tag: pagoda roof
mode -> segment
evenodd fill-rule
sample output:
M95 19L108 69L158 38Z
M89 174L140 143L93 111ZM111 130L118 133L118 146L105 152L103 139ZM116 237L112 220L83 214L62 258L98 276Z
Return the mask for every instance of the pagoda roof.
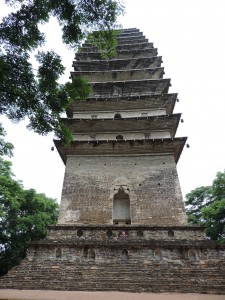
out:
M181 137L179 138L174 138L141 140L133 140L111 141L75 141L71 142L69 146L64 146L62 142L58 140L54 140L55 145L65 165L66 164L67 156L94 156L98 155L105 156L110 156L137 155L173 155L176 163L178 162L179 158L184 146L187 139L186 137Z
M90 97L84 100L79 100L75 101L71 104L67 110L68 117L73 118L73 112L101 111L105 111L109 110L118 111L137 109L139 110L144 109L152 109L165 108L167 114L172 114L175 104L176 99L177 101L177 92L172 94L153 94L149 95L129 96L117 96L105 98L98 97Z
M118 46L119 45L125 43L134 44L132 43L148 42L148 39L144 38L146 37L142 35L131 34L126 36L120 36L122 37L118 36L117 39Z
M135 49L133 46L133 48L128 50L124 49L119 49L118 48L116 57L119 59L130 58L128 59L135 58L148 57L157 56L158 52L157 48L139 49ZM102 56L100 52L85 52L81 51L81 52L76 53L75 59L78 61L88 61L90 64L90 61L95 60L101 60L102 58Z
M120 96L125 95L129 96L132 95L136 95L154 93L168 93L169 88L170 84L170 79L146 79L144 80L132 80L122 81L110 82L112 81L104 82L93 82L91 83L92 89L92 97L96 97L100 96L107 97L110 95L116 95Z
M109 119L72 119L62 118L63 123L67 125L73 133L82 134L86 133L87 134L99 133L106 132L131 132L141 131L145 132L150 131L148 132L155 131L169 131L174 138L181 115L182 114L174 114L172 115L166 115L145 117L133 118Z
M160 56L153 56L151 57L134 58L120 59L115 58L106 60L108 59L92 60L91 62L85 61L75 61L73 62L73 66L75 71L93 71L97 70L101 71L110 70L122 70L148 68L160 67L162 62L162 57Z
M128 43L128 44L126 43L118 45L117 46L117 51L122 50L142 49L149 49L153 48L153 43L150 43L146 41L140 43L140 42L132 44ZM87 42L82 45L82 48L80 48L80 52L99 52L98 48Z
M93 82L110 81L121 81L128 80L155 79L161 79L163 76L164 72L164 68L162 67L157 67L155 68L136 69L122 70L114 70L96 71L98 70L92 71L75 71L71 72L71 77L79 76L85 78L89 83Z

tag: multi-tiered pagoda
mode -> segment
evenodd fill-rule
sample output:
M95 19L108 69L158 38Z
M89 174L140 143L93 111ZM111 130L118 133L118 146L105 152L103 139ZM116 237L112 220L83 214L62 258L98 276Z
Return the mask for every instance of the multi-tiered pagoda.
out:
M203 228L187 224L176 166L186 141L185 137L175 137L181 115L172 113L177 99L177 94L169 93L170 80L163 78L162 58L157 55L157 49L136 29L125 29L118 37L117 56L111 59L103 59L97 49L86 42L74 60L72 76L86 78L92 87L92 95L86 99L74 101L67 112L67 118L62 120L71 129L74 139L70 146L64 146L58 139L55 144L60 155L66 166L58 225L50 227L47 238L31 244L26 259L0 281L0 287L32 289L87 290L91 291L108 290L140 292L184 292L225 293L225 247L216 245L204 239Z

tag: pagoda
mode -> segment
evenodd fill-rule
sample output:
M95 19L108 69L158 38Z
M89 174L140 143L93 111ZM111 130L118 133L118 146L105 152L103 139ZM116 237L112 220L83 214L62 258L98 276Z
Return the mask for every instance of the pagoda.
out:
M67 111L67 117L61 120L72 130L73 140L68 147L59 140L54 141L57 149L66 167L61 200L58 224L50 227L46 238L30 244L27 255L20 265L12 269L0 282L0 288L46 289L61 290L153 292L170 292L225 293L225 246L217 245L204 238L204 228L187 224L186 216L176 166L186 141L186 137L174 137L182 115L173 112L177 97L177 93L169 93L170 79L163 78L162 58L138 29L132 28L122 30L117 39L118 43L116 57L105 60L94 46L86 42L76 55L71 76L85 78L92 86L92 93L87 99L74 101Z

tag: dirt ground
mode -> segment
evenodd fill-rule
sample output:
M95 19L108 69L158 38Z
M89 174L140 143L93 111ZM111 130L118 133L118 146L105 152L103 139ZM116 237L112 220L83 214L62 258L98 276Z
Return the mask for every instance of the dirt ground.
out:
M157 294L155 293L137 293L115 292L88 292L66 291L59 291L27 290L11 290L8 289L4 290L0 290L0 299L9 300L43 300L105 300L225 300L225 295L199 294L194 294L190 293L186 294L162 293Z

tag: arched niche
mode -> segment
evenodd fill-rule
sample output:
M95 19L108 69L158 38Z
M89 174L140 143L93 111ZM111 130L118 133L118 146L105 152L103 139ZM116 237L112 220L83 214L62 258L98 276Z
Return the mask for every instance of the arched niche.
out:
M127 261L129 260L129 255L127 249L123 249L122 252L122 261L126 262Z
M62 256L62 249L61 248L57 248L55 251L55 257L57 258L61 258Z
M114 119L121 119L122 117L120 113L116 113L114 116Z
M113 223L116 224L129 224L131 223L130 208L130 199L128 194L126 193L125 192L122 186L114 196L113 201Z
M117 135L116 138L116 140L121 141L123 140L123 136L121 135Z
M188 257L190 262L194 262L198 261L198 257L196 251L194 249L190 249L188 252Z
M156 261L161 261L162 259L162 253L160 249L158 248L156 249L155 249L154 253L154 257Z
M95 253L94 249L89 249L88 254L89 259L94 260L95 260Z
M86 258L88 257L88 250L89 250L87 246L84 246L83 251L83 257Z

